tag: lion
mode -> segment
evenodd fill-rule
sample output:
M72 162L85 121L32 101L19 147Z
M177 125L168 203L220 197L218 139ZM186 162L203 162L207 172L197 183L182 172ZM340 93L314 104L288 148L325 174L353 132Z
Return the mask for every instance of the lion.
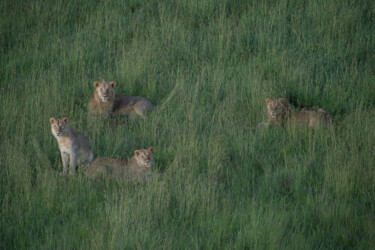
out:
M125 178L131 181L136 182L141 182L148 181L152 178L153 154L154 150L151 146L150 148L146 149L135 150L134 155L130 160L125 160L113 158L99 158L94 161L89 165L85 171L85 175L90 178L95 179L101 177L107 177L119 180Z
M94 157L93 153L90 149L88 139L82 134L73 128L69 126L68 122L68 118L64 117L66 118L60 119L50 118L51 130L53 134L57 140L62 158L63 170L60 174L60 176L65 176L69 174L73 175L76 171L77 165L84 163L90 163L93 161ZM70 166L68 169L68 162Z
M296 111L292 110L292 109L284 98L281 98L273 100L269 98L266 99L267 107L268 121L268 125L279 125L283 126L287 124L292 125L304 125L310 128L327 127L333 124L333 120L326 110L322 109L318 109L317 111L308 110Z
M126 115L130 116L137 115L145 117L149 111L153 109L153 104L147 99L143 97L135 96L127 96L116 94L114 88L116 84L114 81L108 82L104 79L101 83L99 81L94 82L95 90L90 99L89 104L89 114L94 115L101 116L105 117L111 115Z

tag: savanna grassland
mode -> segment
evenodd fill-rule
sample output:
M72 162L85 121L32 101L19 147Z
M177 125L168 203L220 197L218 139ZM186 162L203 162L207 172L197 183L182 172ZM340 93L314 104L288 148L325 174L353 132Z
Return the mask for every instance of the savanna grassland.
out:
M155 249L231 249L339 249L346 248L375 249L375 1L326 0L318 1L283 0L277 1L206 0L126 1L61 0L51 1L0 1L0 44L0 249L130 249L134 248ZM154 146L155 172L159 174L150 183L138 184L105 179L91 181L82 174L67 178L59 177L62 165L57 143L50 130L49 117L68 117L70 125L85 134L96 157L104 156L120 158L133 156L134 150ZM93 119L87 116L87 103L94 89L93 82L104 79L117 82L116 93L146 97L158 107L145 119L139 118ZM315 130L297 127L259 129L258 124L267 120L265 99L284 97L297 109L326 109L336 121L333 128Z

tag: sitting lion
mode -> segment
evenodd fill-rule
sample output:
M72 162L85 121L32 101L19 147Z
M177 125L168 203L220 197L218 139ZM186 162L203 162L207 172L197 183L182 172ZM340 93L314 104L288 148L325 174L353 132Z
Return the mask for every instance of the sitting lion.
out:
M89 114L94 115L104 116L108 116L112 114L119 115L139 115L144 117L153 107L152 103L147 99L142 97L136 96L126 96L115 94L114 88L117 84L114 82L108 82L104 80L101 83L97 81L93 83L96 89L92 95L89 102Z
M112 158L99 158L94 161L90 164L85 171L85 175L90 178L107 177L117 179L121 179L126 178L131 181L139 181L141 182L150 180L152 175L151 171L153 163L153 149L151 146L149 149L145 149L135 150L134 155L130 160L124 160Z
M61 119L50 118L51 130L53 134L57 140L59 147L61 155L62 160L63 170L60 174L60 176L72 175L75 174L77 166L84 163L89 163L93 161L94 157L93 153L90 148L88 140L83 134L71 127L68 123L68 118L65 117Z
M279 125L283 126L287 124L293 125L295 124L299 124L315 128L323 126L326 127L332 124L333 120L330 116L327 111L323 109L319 109L316 111L307 110L297 111L293 111L285 99L281 98L273 100L269 98L266 99L267 107L268 121L268 125Z

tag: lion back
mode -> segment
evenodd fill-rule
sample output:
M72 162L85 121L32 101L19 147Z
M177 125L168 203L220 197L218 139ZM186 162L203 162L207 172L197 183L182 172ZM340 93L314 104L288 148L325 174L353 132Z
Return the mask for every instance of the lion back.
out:
M96 179L97 178L104 177L108 177L117 179L119 178L123 178L124 174L124 167L127 163L119 159L109 158L99 158L91 163L87 168L85 171L85 175L90 178Z

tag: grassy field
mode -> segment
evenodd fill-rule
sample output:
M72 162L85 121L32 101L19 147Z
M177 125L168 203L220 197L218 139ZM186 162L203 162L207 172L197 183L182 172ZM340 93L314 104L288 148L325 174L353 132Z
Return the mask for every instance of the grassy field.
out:
M375 1L326 0L318 1L281 0L245 1L238 0L94 1L85 0L75 1L0 1L0 123L0 249L134 249L213 249L231 248L248 249L375 249ZM164 174L145 184L136 184L107 180L88 181L82 173L70 178L59 178L62 165L57 143L50 130L49 117L61 118L68 116L71 125L87 136L95 156L128 157L137 149L153 146L155 151L155 172ZM145 119L94 120L87 116L87 103L94 89L93 82L104 79L117 82L116 93L148 97L158 108ZM257 129L257 125L267 120L265 99L285 97L297 108L326 109L335 120L335 127L327 130L309 130L305 128L281 128Z

